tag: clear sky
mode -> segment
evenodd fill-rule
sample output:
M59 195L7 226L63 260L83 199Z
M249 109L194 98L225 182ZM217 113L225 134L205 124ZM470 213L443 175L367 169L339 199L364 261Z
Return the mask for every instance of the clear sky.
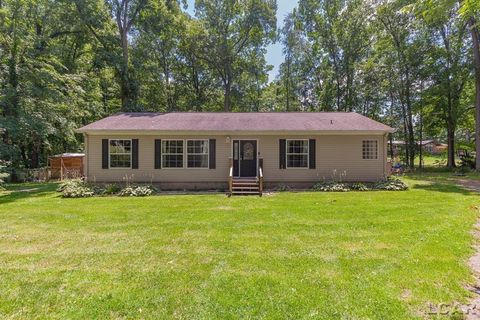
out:
M278 73L279 65L283 62L282 47L281 43L276 43L268 46L267 49L266 60L268 64L273 65L273 70L269 74L269 81L273 81ZM283 21L286 15L293 10L294 7L297 6L298 0L277 0L277 7L278 5L277 14L277 28L281 28L283 25ZM187 0L188 7L187 12L193 16L194 14L194 4L195 0Z

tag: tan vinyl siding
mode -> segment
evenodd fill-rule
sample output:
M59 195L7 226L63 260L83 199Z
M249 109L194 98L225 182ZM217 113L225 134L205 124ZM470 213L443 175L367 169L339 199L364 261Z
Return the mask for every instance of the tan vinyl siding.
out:
M303 136L261 137L260 144L261 155L264 159L264 178L266 182L272 181L275 182L309 182L321 180L331 180L334 176L338 179L342 174L342 179L346 181L374 181L382 178L384 174L383 153L383 136L334 136L325 135L316 137L308 136ZM311 139L316 138L316 169L296 168L279 169L279 139ZM373 139L378 140L378 160L362 160L362 140L371 140Z
M254 139L258 141L259 157L264 158L264 176L265 182L313 182L325 179L331 179L335 172L337 178L342 174L345 181L372 181L380 179L384 176L386 153L385 137L381 135L319 135L313 136L283 135L285 136L275 135L230 136L230 140L227 144L227 135L191 135L187 136L183 135L156 136L151 135L86 135L86 171L88 175L88 180L94 182L121 182L127 179L134 182L189 183L200 183L204 182L215 183L227 183L232 141L236 139ZM170 168L154 169L154 139L216 139L216 169L194 168ZM102 139L134 139L139 138L139 169L102 169ZM316 169L293 168L287 169L279 169L279 139L316 139ZM378 160L362 160L362 140L373 139L378 140Z

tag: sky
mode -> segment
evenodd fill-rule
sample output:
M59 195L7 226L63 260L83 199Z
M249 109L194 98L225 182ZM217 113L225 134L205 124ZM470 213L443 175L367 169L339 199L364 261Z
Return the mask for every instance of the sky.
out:
M269 82L273 81L278 73L279 67L283 60L282 47L281 43L277 42L277 43L269 45L267 48L266 60L268 64L273 66L273 69L269 73ZM286 15L293 10L293 8L297 6L298 0L277 0L277 28L283 28L283 21ZM187 0L188 7L187 11L190 15L194 16L194 4L195 0Z

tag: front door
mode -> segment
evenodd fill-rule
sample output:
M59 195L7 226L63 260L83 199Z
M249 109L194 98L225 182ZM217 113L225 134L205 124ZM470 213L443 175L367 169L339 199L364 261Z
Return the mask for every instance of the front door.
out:
M255 177L257 174L257 142L254 140L233 140L233 173L235 177Z

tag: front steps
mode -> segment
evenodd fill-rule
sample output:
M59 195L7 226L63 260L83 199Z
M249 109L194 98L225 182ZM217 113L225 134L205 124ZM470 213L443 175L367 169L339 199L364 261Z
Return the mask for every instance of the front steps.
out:
M257 195L261 196L260 186L259 183L258 179L254 177L255 178L233 178L232 183L232 188L231 195Z

